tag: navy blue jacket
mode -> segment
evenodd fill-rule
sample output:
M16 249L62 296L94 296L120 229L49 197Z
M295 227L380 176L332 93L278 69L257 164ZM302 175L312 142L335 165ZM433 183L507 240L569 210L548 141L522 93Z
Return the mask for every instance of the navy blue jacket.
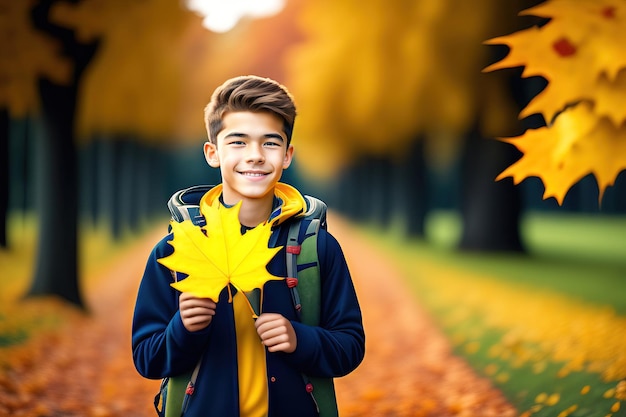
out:
M203 416L234 417L239 415L236 342L233 309L229 303L226 289L221 292L214 318L207 328L198 332L189 332L184 327L178 309L178 292L169 285L173 280L170 271L156 260L170 255L174 249L166 242L173 237L169 234L156 245L149 257L139 289L134 314L132 332L133 359L138 372L146 378L157 379L181 374L194 368L200 357L204 355L193 395L185 417ZM356 368L363 359L365 339L360 309L351 278L343 253L336 239L322 228L318 236L318 255L320 264L321 302L319 327L299 323L285 279L268 281L264 287L262 312L281 314L291 321L297 336L297 349L292 353L266 352L267 374L269 389L269 417L300 417L317 416L315 404L305 389L302 373L312 376L329 378L344 376ZM272 275L285 277L287 273L284 247L267 266ZM288 220L274 230L276 246L285 246L290 221Z

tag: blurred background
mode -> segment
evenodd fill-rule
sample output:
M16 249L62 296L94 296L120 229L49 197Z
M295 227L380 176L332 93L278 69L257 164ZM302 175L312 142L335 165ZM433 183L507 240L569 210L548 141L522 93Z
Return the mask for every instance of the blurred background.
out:
M492 139L516 135L546 123L539 114L518 121L518 112L547 84L540 77L520 78L521 68L484 73L480 70L506 55L507 47L483 45L485 40L542 22L539 18L517 16L518 12L540 2L519 0L503 2L486 0L470 4L458 1L375 1L367 3L298 0L258 2L245 13L227 9L212 16L225 27L210 27L199 6L176 1L11 1L2 4L2 68L0 176L0 246L10 246L6 225L11 215L36 213L41 223L37 274L57 272L72 277L74 237L77 223L106 224L115 238L137 230L151 218L164 215L164 203L175 190L199 183L213 183L219 180L203 161L201 147L205 139L202 111L214 88L228 78L246 73L267 76L285 84L296 97L299 113L295 134L296 162L284 179L326 200L334 208L354 220L389 225L393 219L403 222L406 235L424 237L427 217L438 209L454 212L460 217L462 249L524 251L519 228L520 216L531 210L603 214L625 213L624 175L620 175L598 205L598 188L592 176L586 177L570 190L561 207L554 199L542 200L543 184L533 177L514 187L510 178L497 182L494 177L522 155L512 146Z
M206 139L202 111L214 89L228 78L249 73L272 78L286 85L295 98L299 113L294 134L295 160L283 180L325 200L334 212L373 234L382 234L394 244L411 241L425 251L438 247L461 253L518 254L526 259L554 250L574 258L595 248L612 259L593 259L589 272L610 264L613 280L604 293L623 288L626 202L626 175L623 171L601 197L594 176L585 176L570 189L562 204L543 198L544 184L535 176L515 186L511 178L495 181L497 175L522 156L516 148L495 138L515 136L547 124L540 114L518 119L521 109L547 85L542 77L521 78L522 67L483 73L482 69L506 56L507 47L483 44L486 40L545 23L545 19L517 14L541 1L381 0L284 0L239 2L156 0L19 0L0 0L0 10L0 258L3 275L24 276L21 285L3 283L5 297L55 295L78 306L86 306L81 290L87 264L105 256L84 243L94 235L105 236L106 247L121 245L168 221L166 202L174 191L193 185L220 182L218 172L206 166L201 148ZM623 313L623 297L615 296L612 306Z

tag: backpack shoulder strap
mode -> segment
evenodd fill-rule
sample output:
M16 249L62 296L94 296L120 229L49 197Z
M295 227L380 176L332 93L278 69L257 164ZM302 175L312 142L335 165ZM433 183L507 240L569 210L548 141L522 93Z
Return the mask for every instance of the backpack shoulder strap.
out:
M201 199L204 194L214 187L213 185L198 185L183 189L178 191L172 195L167 204L169 210L174 221L181 222L186 220L190 220L196 225L203 226L207 223L202 215L201 216L199 205Z
M166 417L179 417L184 413L191 395L193 394L196 381L198 375L202 360L200 359L193 370L179 375L162 379L161 387L155 398L155 407L159 416ZM199 205L202 196L212 188L212 185L199 185L180 190L173 194L167 203L172 219L177 222L182 222L186 220L192 221L194 225L203 226L207 223L200 212ZM176 281L176 276L173 271L173 276Z
M288 240L286 248L288 283L291 291L295 309L303 323L315 326L319 324L320 288L320 275L317 248L317 235L320 228L326 228L326 204L320 200L310 196L305 196L307 203L307 211L291 223L288 234ZM302 232L303 225L307 228Z
M295 308L299 315L302 323L313 326L318 326L320 321L321 291L320 270L317 248L317 238L320 228L327 229L326 217L327 205L322 201L310 196L305 196L307 203L307 211L299 218L290 225L286 250L288 275L292 282L288 284L291 290ZM303 375L305 385L317 407L320 417L337 417L338 413L336 397L332 378L320 378ZM303 234L300 228L306 227Z

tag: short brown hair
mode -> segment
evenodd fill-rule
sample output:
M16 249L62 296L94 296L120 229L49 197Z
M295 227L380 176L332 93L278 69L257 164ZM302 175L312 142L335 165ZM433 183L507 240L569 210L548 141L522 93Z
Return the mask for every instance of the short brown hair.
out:
M215 90L204 112L205 123L210 142L217 144L217 135L223 129L222 119L225 113L235 111L270 112L281 118L283 122L283 130L287 137L287 145L290 145L296 114L296 109L294 101L291 95L285 87L272 79L249 75L236 77L228 80Z

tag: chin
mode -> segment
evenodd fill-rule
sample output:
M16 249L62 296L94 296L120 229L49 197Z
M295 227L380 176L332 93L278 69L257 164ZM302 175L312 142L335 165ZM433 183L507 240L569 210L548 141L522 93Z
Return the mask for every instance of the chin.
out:
M247 187L240 190L239 193L243 198L250 199L261 199L271 194L273 197L273 187L265 188L261 190L257 188L258 189L253 189L254 187Z

